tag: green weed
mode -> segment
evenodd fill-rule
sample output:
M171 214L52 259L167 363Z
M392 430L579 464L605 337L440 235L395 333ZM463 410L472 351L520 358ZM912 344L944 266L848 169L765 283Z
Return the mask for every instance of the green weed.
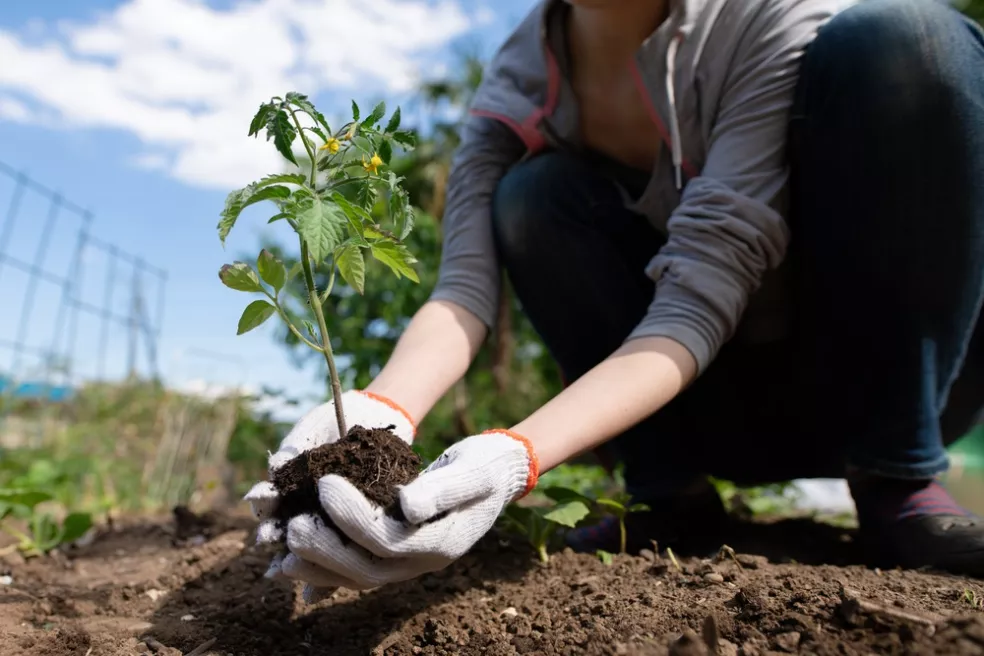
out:
M39 505L53 500L53 496L40 490L20 489L0 489L0 529L12 536L18 541L13 547L22 552L25 557L40 556L63 544L72 542L83 536L92 527L92 518L90 514L81 512L70 513L59 522L52 514L38 510ZM19 520L28 527L24 530L16 529L12 520Z

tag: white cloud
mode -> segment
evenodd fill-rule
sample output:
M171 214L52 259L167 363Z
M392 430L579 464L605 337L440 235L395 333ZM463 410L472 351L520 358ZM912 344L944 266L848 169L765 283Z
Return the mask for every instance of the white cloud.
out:
M427 57L472 26L456 0L243 0L228 10L215 10L201 0L131 0L88 22L39 26L35 22L21 34L0 30L0 61L17 62L17 66L0 66L0 94L12 92L39 106L39 115L63 128L111 128L135 135L148 150L133 159L137 166L166 167L168 174L192 185L223 189L239 185L280 166L279 156L262 140L246 139L246 127L259 102L293 89L316 97L334 88L353 87L345 92L368 102L380 94L404 92L413 86ZM0 120L33 120L25 105L9 95L0 95Z
M13 98L9 97L0 96L0 119L18 122L26 122L30 116L30 111L23 103Z

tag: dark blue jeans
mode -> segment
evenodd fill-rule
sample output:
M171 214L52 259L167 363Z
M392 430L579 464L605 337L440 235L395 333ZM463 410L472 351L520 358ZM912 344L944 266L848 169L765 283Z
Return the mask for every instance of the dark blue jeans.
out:
M984 330L978 322L984 288L984 38L981 31L951 8L934 0L869 0L838 15L824 27L806 55L790 125L791 215L792 242L787 260L791 325L785 337L758 345L731 339L702 377L665 408L605 445L623 462L630 492L641 498L667 494L707 474L748 484L814 477L842 477L851 469L901 478L929 478L947 469L946 446L971 428L984 404ZM517 165L501 182L494 201L493 220L499 254L522 307L569 381L576 379L617 349L645 312L655 288L642 269L665 240L642 217L625 210L612 180L637 191L647 176L597 157L549 152Z

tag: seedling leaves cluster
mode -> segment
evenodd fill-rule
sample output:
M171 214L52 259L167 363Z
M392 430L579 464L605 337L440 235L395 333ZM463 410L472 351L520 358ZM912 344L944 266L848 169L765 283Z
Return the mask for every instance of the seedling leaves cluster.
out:
M72 542L82 537L93 525L91 514L78 512L68 514L60 521L49 513L40 511L38 505L55 500L51 494L37 489L0 489L0 530L14 537L16 541L14 547L26 557L40 556L63 544ZM10 519L18 520L27 526L25 530L15 528Z
M622 492L606 497L592 498L575 490L560 486L552 486L540 491L554 504L550 506L533 505L525 506L510 504L504 514L504 528L524 536L536 551L542 562L549 562L548 548L552 540L563 530L575 528L583 523L596 521L606 516L614 516L620 524L620 553L626 553L626 532L625 519L628 514L650 510L646 504L631 504L629 494ZM612 562L612 553L599 551L597 556L608 565Z
M297 167L299 171L268 175L228 194L217 228L223 246L245 208L267 200L275 206L267 223L285 222L295 233L300 249L299 262L289 271L269 250L260 251L255 264L240 262L224 265L218 274L222 283L231 289L264 296L247 304L239 320L238 335L255 329L278 314L293 334L308 347L323 354L328 368L340 434L346 434L339 379L323 309L333 289L336 272L357 294L365 294L367 256L373 257L398 277L420 282L413 265L418 262L403 243L414 227L414 213L401 177L388 168L396 145L407 151L415 146L414 133L400 129L401 113L398 107L382 127L387 105L380 101L363 120L358 103L351 101L352 119L334 130L306 95L291 91L261 104L249 126L248 137L265 136L285 160ZM281 302L281 290L298 275L303 276L313 321L303 320L303 327L294 324ZM329 274L326 289L317 289L315 272L323 269ZM294 150L296 142L302 146L308 161L301 163ZM375 217L389 214L388 226Z

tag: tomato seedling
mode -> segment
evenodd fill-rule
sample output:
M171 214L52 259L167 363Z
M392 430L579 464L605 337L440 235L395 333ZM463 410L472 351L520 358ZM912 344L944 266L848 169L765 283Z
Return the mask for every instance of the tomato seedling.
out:
M255 266L242 262L224 265L218 274L222 283L233 290L263 294L265 298L252 301L241 314L238 335L255 329L277 313L300 342L325 356L340 436L347 433L341 399L341 387L323 307L332 291L336 272L358 294L364 294L367 253L387 267L398 277L420 282L413 266L417 261L403 243L414 226L414 212L402 183L404 179L388 169L395 145L407 150L415 146L414 134L400 129L400 108L396 109L382 128L386 107L381 101L364 119L356 102L352 101L352 119L333 132L323 115L303 93L291 92L261 104L249 126L248 137L258 137L262 130L283 158L298 168L297 172L272 174L228 194L217 228L222 245L245 208L262 201L271 201L277 208L268 223L282 222L294 230L300 249L300 261L287 272L284 263L264 248L258 255ZM303 329L292 321L281 302L280 292L296 276L302 274L314 323L305 319ZM383 195L392 221L390 228L381 226L372 214ZM315 271L327 266L328 282L325 289L317 289ZM302 144L308 161L300 163L292 148L297 140Z

